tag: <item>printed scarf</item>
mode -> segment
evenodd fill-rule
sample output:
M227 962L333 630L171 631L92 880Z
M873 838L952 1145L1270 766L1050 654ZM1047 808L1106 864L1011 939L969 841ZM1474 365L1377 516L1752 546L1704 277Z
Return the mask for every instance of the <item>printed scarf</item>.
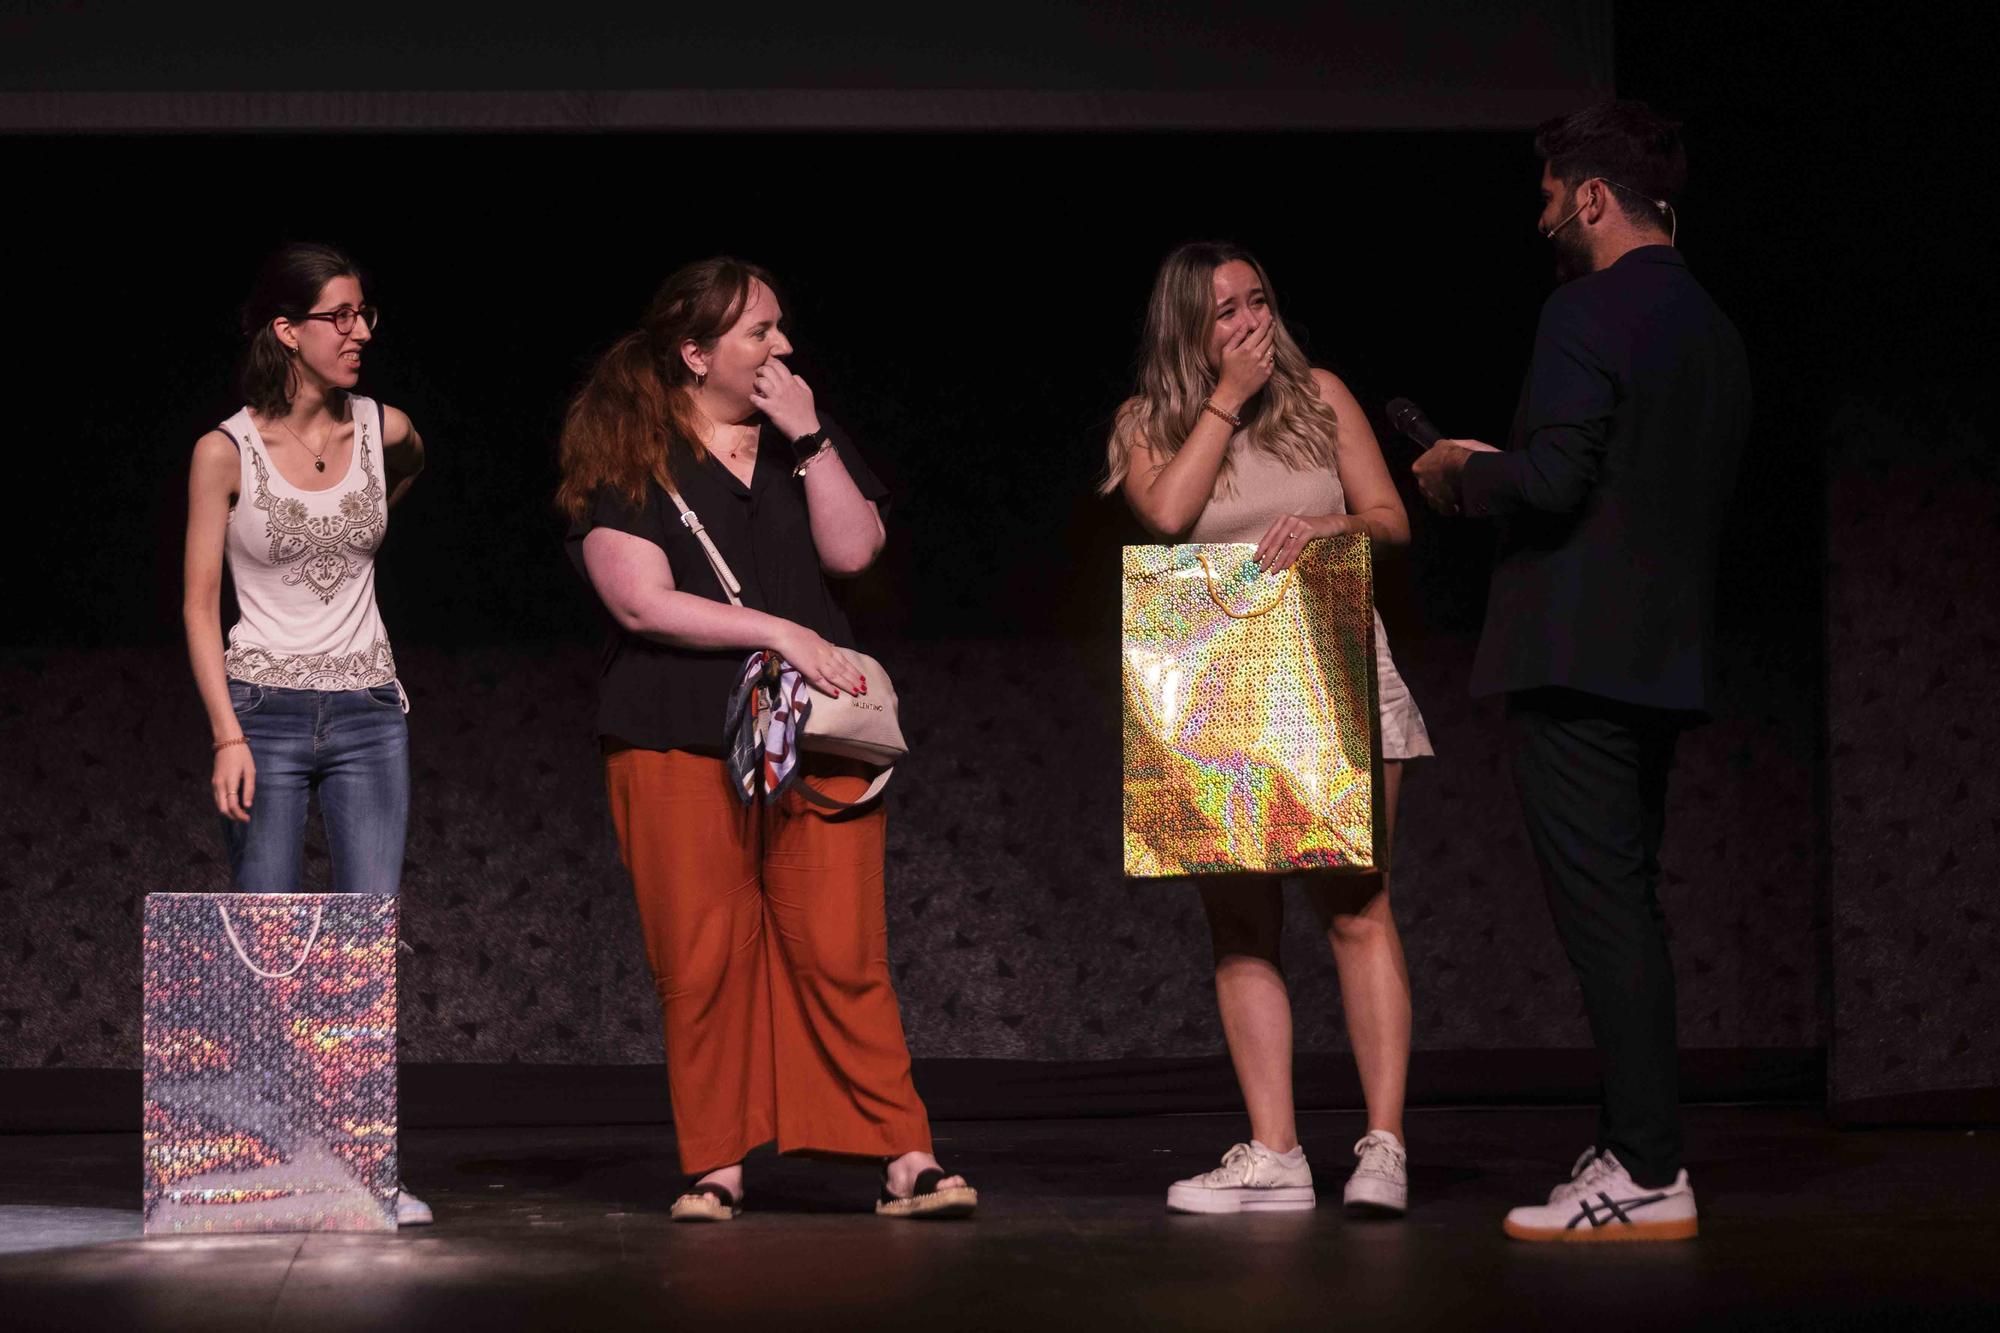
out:
M728 703L725 725L726 762L731 782L740 800L747 806L755 803L761 791L768 804L781 797L799 779L798 735L812 708L811 689L800 672L773 650L750 654Z

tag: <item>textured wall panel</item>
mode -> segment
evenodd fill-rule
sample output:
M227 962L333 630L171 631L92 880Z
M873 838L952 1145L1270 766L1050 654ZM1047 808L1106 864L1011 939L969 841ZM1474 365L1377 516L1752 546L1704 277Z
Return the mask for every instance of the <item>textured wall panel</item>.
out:
M880 646L902 689L915 751L892 784L888 892L894 964L913 1050L921 1055L1070 1059L1201 1054L1219 1049L1203 921L1192 892L1176 881L1128 883L1119 876L1116 647L1021 640ZM594 652L581 646L400 652L410 696L415 796L403 903L405 1060L454 1062L649 1062L659 1058L658 1022L627 885L617 860L589 725ZM180 654L164 650L13 655L0 664L0 944L0 1067L137 1065L140 892L226 888L219 830L206 802L206 736ZM1396 898L1415 984L1417 1045L1442 1051L1587 1045L1576 989L1550 930L1499 749L1499 709L1463 698L1469 645L1440 639L1399 652L1441 757L1411 767L1398 834ZM1818 1043L1811 760L1797 718L1738 716L1689 737L1674 784L1665 861L1686 1044L1705 1047L1806 1047ZM1296 893L1286 942L1302 1051L1343 1049L1335 973ZM315 832L306 889L326 886L326 860Z
M1921 424L1855 403L1833 422L1837 453L1830 485L1828 627L1834 1003L1830 1062L1831 1100L1841 1104L1903 1094L2000 1087L2000 1045L1993 1038L2000 932L2000 771L1993 762L2000 726L1994 667L2000 660L2000 599L1993 576L2000 549L2000 491L1991 444L1962 423Z

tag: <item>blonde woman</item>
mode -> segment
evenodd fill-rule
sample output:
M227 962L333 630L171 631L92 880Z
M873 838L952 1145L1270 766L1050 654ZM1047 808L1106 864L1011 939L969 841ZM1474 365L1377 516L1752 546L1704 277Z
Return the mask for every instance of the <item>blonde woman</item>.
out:
M1360 531L1382 545L1407 543L1408 519L1362 410L1336 375L1309 364L1281 321L1266 271L1248 251L1225 243L1193 243L1173 251L1160 268L1150 300L1137 393L1120 408L1110 442L1105 492L1120 490L1143 525L1162 540L1256 543L1259 564L1280 572L1315 538ZM1252 1140L1228 1149L1220 1167L1170 1186L1169 1210L1202 1214L1309 1209L1316 1203L1311 1172L1297 1135L1292 1094L1292 1018L1279 952L1283 910L1279 877L1236 875L1196 879L1213 937L1216 993L1229 1050L1250 1117ZM1359 1162L1343 1193L1349 1210L1401 1215L1408 1206L1402 1119L1411 1025L1409 978L1390 905L1386 859L1381 875L1307 875L1306 888L1330 943L1367 1106L1368 1132L1354 1148ZM1420 714L1394 667L1378 618L1376 636L1383 750L1385 828L1391 837L1403 762L1432 752Z

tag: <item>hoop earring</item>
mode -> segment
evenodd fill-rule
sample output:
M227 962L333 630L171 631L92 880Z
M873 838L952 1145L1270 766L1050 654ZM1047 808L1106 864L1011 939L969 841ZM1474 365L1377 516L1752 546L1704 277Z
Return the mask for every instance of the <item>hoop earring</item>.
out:
M697 372L696 381L698 390L702 389L705 384L705 372Z

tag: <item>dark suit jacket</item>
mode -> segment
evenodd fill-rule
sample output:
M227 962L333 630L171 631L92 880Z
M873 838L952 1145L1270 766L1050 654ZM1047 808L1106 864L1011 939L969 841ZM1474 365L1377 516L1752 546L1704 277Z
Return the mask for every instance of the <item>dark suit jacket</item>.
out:
M1555 686L1651 707L1705 713L1711 697L1713 599L1721 521L1751 420L1747 363L1740 334L1689 272L1677 250L1663 245L1632 250L1608 268L1564 284L1545 302L1509 451L1470 457L1461 476L1463 511L1503 519L1502 539L1471 684L1479 696Z

